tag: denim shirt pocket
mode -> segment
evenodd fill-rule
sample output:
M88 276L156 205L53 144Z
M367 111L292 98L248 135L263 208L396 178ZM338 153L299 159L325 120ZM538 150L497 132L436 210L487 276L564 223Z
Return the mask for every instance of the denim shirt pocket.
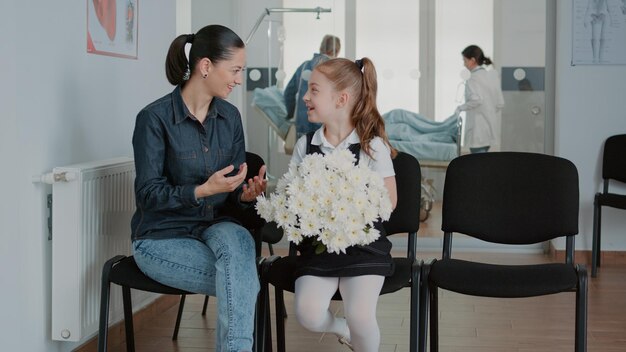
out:
M210 168L214 172L222 169L232 164L235 169L229 174L226 176L231 176L236 174L238 170L240 165L236 165L234 158L234 152L232 146L227 148L221 147L213 148L211 154L210 164Z
M178 185L192 184L198 182L198 157L195 150L189 150L187 151L170 151L168 154L168 169L174 171L168 176L172 178L172 183Z

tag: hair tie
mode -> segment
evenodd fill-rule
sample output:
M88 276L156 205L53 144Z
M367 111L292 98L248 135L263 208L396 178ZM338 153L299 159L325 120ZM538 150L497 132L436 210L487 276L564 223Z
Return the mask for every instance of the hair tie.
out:
M195 38L195 34L188 34L187 36L186 43L193 43L193 42Z
M359 70L362 70L363 68L363 63L362 59L359 59L355 61L355 63L359 68Z

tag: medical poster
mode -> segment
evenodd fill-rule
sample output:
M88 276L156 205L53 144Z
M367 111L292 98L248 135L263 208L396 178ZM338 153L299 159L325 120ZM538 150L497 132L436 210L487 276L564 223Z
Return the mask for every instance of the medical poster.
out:
M137 50L138 46L137 37L138 28L137 21L137 4L138 0L87 0L87 53L112 56L124 58L137 59Z
M572 65L597 65L626 64L626 0L573 0L572 23L573 27L572 34Z

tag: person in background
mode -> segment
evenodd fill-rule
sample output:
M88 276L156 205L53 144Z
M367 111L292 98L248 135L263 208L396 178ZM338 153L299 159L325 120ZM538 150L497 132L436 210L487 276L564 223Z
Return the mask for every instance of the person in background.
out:
M487 71L484 67L493 64L489 57L485 57L481 48L475 45L470 45L462 51L464 65L471 73L465 87L465 103L457 107L455 113L466 112L466 127L465 144L469 146L471 153L487 152L496 140L500 131L496 129L500 124L502 110L504 106L504 100L500 86L500 81L496 72Z
M234 88L241 84L246 55L243 41L230 29L217 25L209 25L192 34L180 35L170 45L165 64L167 80L176 86L172 92L149 104L138 113L132 140L136 171L135 187L136 211L131 221L133 254L138 267L149 277L163 284L191 292L217 297L216 351L252 351L255 305L259 286L255 261L255 243L249 231L222 213L225 209L250 207L257 196L266 189L265 166L260 169L259 174L245 183L246 172L244 135L240 113L236 108L225 100ZM184 51L186 43L191 45L188 59Z
M295 287L295 298L296 316L301 325L312 331L335 333L339 341L360 352L378 352L380 343L380 333L376 317L377 301L386 276L392 275L394 270L393 260L390 255L391 245L380 222L374 225L380 232L380 237L369 245L348 247L345 253L338 254L326 252L316 253L312 238L306 239L297 246L300 252L297 263ZM300 138L296 144L290 167L299 165L306 155L316 153L327 154L337 149L347 149L354 154L358 164L364 164L380 175L388 191L392 207L396 207L397 197L395 175L392 158L397 153L390 145L386 135L384 121L376 106L377 83L375 67L370 59L364 58L355 62L343 58L329 60L315 67L310 77L308 90L303 99L307 106L309 121L323 124L319 129ZM345 319L335 317L329 309L331 299L337 290L341 293L344 309Z
M340 40L336 36L330 35L325 35L320 45L320 52L313 55L311 59L301 64L296 70L286 87L283 94L284 95L288 118L295 117L296 133L296 139L307 133L318 129L321 125L317 123L309 122L308 120L306 107L302 100L308 89L308 83L311 72L316 65L329 59L337 57L341 47Z

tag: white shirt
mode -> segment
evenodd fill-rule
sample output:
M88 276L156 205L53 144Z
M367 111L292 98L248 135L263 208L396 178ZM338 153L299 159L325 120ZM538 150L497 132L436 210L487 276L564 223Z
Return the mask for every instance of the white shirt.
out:
M478 67L472 70L470 79L467 81L465 91L465 103L458 107L462 111L466 111L466 139L465 144L471 147L478 147L491 146L497 141L497 137L500 133L499 127L501 122L501 111L504 105L504 101L500 86L499 78L497 74L494 70L488 71L482 67Z
M380 174L383 178L395 175L389 147L383 141L381 137L374 137L370 142L370 151L372 157L369 156L361 149L359 157L359 164L365 163L372 170ZM314 133L311 142L312 145L319 146L322 153L327 154L331 153L334 149L348 149L350 145L360 143L359 137L355 129L340 143L335 147L327 141L324 135L324 128L323 126ZM290 164L299 165L306 155L307 143L305 135L298 139L293 152Z

